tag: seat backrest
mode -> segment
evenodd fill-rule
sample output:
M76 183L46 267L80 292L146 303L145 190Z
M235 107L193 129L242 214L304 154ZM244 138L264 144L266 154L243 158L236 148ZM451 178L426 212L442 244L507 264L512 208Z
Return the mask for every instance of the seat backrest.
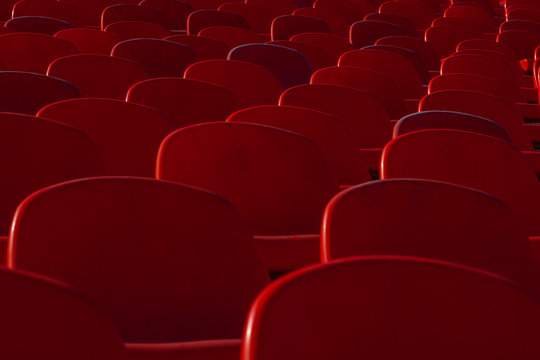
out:
M137 83L130 88L125 101L145 105L156 109L167 115L173 123L175 128L179 128L199 123L225 121L228 116L239 108L238 101L233 93L224 87L201 81L177 78L161 78L147 80Z
M325 154L336 172L340 184L347 185L362 183L371 179L365 159L353 134L342 120L332 115L303 107L289 106L267 105L243 109L232 114L226 121L231 122L251 123L275 127L297 133L315 142Z
M253 5L256 5L267 8L271 11L274 17L281 16L279 15L290 14L297 8L293 0L246 0L245 3Z
M119 43L115 45L111 52L111 56L114 56L130 60L142 66L147 73L152 77L182 77L185 70L189 65L199 60L194 51L188 47L171 41L156 39L131 39Z
M154 23L139 21L119 21L108 25L103 31L118 35L122 40L126 40L138 38L151 38L162 39L172 35L172 33L164 27Z
M432 44L427 42L422 39L415 38L408 36L388 36L380 39L376 41L375 45L387 45L405 48L415 52L422 58L429 70L434 71L440 71L440 59L437 54Z
M53 36L56 32L73 27L73 25L65 21L47 17L37 16L21 16L23 17L12 18L4 23L4 27L12 31L17 32L39 33Z
M24 71L45 74L50 63L58 58L78 53L77 49L74 45L67 41L53 37L49 35L33 33L12 33L8 34L0 35L0 61L5 65L8 70L17 71Z
M419 111L434 110L443 110L461 112L482 117L493 121L502 127L506 131L513 143L521 150L533 150L531 141L524 129L522 116L516 108L514 104L509 103L502 99L483 93L473 91L455 90L445 90L432 93L424 97L421 101L419 107Z
M406 30L395 24L377 20L363 20L351 24L349 40L353 47L353 48L358 49L369 45L373 45L379 38L390 36L407 36L408 34Z
M538 182L533 169L517 148L505 141L476 133L454 130L424 130L405 134L389 142L383 152L381 163L381 179L400 178L417 178L444 181L477 189L493 195L508 204L524 224L530 236L540 233L539 221L540 213L537 204L540 194Z
M415 23L417 29L422 30L428 28L433 20L436 16L432 8L427 4L423 2L394 1L393 1L387 1L379 6L379 12L396 14L408 17Z
M81 16L81 25L86 26L99 26L101 22L101 16L103 9L113 4L113 0L94 0L90 1L84 0L61 0L62 3L66 3L71 5L75 7L79 12Z
M414 22L408 17L396 14L390 13L382 13L377 12L366 15L363 20L374 20L386 22L394 24L399 26L407 32L407 36L411 36L417 38L418 38L418 31Z
M478 6L472 5L460 4L458 5L452 5L445 10L444 15L446 17L453 17L465 19L479 24L484 28L486 33L493 33L497 32L497 27L493 15L483 8Z
M394 125L393 139L404 134L420 130L437 129L449 129L460 130L479 133L497 138L511 143L510 138L506 132L501 126L494 122L485 118L465 113L450 111L433 110L431 111L423 111L408 115L402 118Z
M392 179L361 184L341 193L332 199L327 206L323 220L321 237L322 261L326 262L339 258L362 255L405 255L450 261L489 271L510 279L538 294L540 290L540 261L535 254L523 225L509 207L497 198L479 191L451 184L417 179Z
M338 190L338 182L333 169L322 151L315 143L300 135L272 127L242 123L207 123L176 130L163 141L158 156L156 178L180 182L212 191L231 201L247 221L256 235L263 235L318 234L322 212L326 203Z
M272 21L271 28L271 36L272 40L288 40L293 36L297 34L307 32L330 33L330 28L324 21L307 16L297 15L282 15L277 17Z
M537 358L540 351L536 340L540 333L538 322L540 318L538 301L507 280L489 273L455 264L423 259L392 256L374 256L349 259L307 268L275 282L265 289L252 306L247 320L243 343L242 360L298 359L303 357L315 360L356 358L371 359L396 358L425 360L435 358L445 360L456 359L487 359L496 354L506 357Z
M198 10L193 12L188 16L187 23L187 35L198 35L201 30L207 27L214 26L234 26L246 29L249 29L249 25L243 17L239 15L219 10Z
M439 57L442 59L452 54L456 49L457 45L461 42L466 40L479 38L483 37L479 33L466 29L454 26L442 25L437 25L427 29L425 33L425 40L433 45Z
M160 143L175 127L165 114L148 107L118 100L106 99L83 98L63 101L51 104L40 110L37 116L53 120L78 129L88 135L97 147L104 162L107 174L153 177L155 173L155 160Z
M352 50L352 46L347 39L334 34L320 33L301 33L291 37L291 41L305 44L317 47L323 50L327 55L332 65L337 64L339 57L346 52Z
M217 40L201 37L197 35L175 35L164 38L167 40L175 42L189 47L196 53L197 57L201 60L226 59L229 51L229 47L227 44Z
M312 73L312 71L309 63L303 54L295 50L289 48L276 45L266 44L249 44L233 48L229 54L228 59L248 62L262 66L272 72L279 80L282 88L286 89L297 85L309 83Z
M356 1L340 0L316 0L313 4L313 8L319 8L324 9L331 10L335 12L346 20L348 24L351 24L358 21L362 20L364 16L376 10L375 6L370 1L354 0Z
M78 178L103 175L104 171L103 163L96 147L88 137L78 130L55 122L27 115L8 113L0 113L1 141L0 158L3 170L0 188L2 192L0 206L0 234L4 235L8 233L11 220L16 207L24 198L40 188L59 182Z
M9 241L9 267L37 272L60 280L85 293L101 307L118 327L125 342L170 342L238 338L241 334L246 313L254 297L268 283L268 276L256 251L251 234L236 210L227 202L213 194L186 186L146 178L106 177L68 182L43 189L27 199L19 206ZM44 251L51 256L37 256Z
M272 21L274 17L271 10L263 6L251 4L247 4L244 2L226 2L217 9L219 10L238 15L244 18L247 22L250 29L257 33L269 34Z
M343 37L348 37L348 25L345 19L334 11L328 9L320 8L306 7L301 8L297 8L292 14L297 15L306 16L318 19L324 21L328 26L331 32L336 35Z
M505 45L513 50L516 55L519 59L533 59L534 51L540 42L540 33L518 30L510 30L499 33L497 37L497 41Z
M80 20L80 15L78 10L72 5L57 1L51 0L21 0L14 4L12 10L12 17L15 18L25 16L38 16L58 19L64 21L78 27Z
M141 66L134 62L116 57L91 54L79 54L61 58L56 60L50 64L47 74L53 76L63 79L72 83L76 86L84 97L97 97L119 99L124 99L129 87L137 82L147 79L148 75L145 70Z
M242 45L246 44L257 43L261 42L261 39L254 31L234 26L210 26L203 29L197 34L201 37L208 38L222 42L228 45L229 49Z
M457 45L456 50L458 52L465 50L489 50L499 52L504 54L513 62L520 62L513 50L507 46L501 43L490 40L482 39L470 39L461 42Z
M101 31L96 29L82 28L73 28L60 31L55 34L53 37L68 41L74 45L78 49L80 53L87 53L94 54L109 55L115 44L121 41L120 37L112 33Z
M141 6L148 7L161 12L162 16L162 21L166 28L173 30L185 30L186 28L187 18L190 13L194 11L193 7L187 2L172 0L142 0L138 5Z
M164 26L165 22L161 11L148 7L129 4L116 4L108 7L103 10L101 18L101 29L104 30L109 25L116 22L125 21L137 21L153 23Z
M274 74L262 66L246 62L234 60L209 60L207 61L201 61L191 65L185 71L184 78L208 82L224 87L232 91L237 98L241 108L260 105L268 105L277 104L278 99L282 91L282 88L278 79ZM252 90L257 88L257 92Z
M280 40L276 41L272 41L267 44L271 44L289 48L297 51L303 54L310 65L312 72L325 67L332 66L335 62L330 61L328 56L326 52L322 49L318 47L304 43L294 41L284 40Z
M76 358L82 360L92 360L96 359L111 360L124 358L124 345L114 325L87 297L60 283L34 274L4 269L0 269L0 285L2 292L0 303L3 326L0 335L1 353L13 360L28 360L44 356L60 360L66 360Z

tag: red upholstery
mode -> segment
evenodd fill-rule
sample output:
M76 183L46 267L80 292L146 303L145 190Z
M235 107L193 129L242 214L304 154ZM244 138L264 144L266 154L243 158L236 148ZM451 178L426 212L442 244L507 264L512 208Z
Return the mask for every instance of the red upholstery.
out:
M96 29L80 28L72 28L60 31L55 34L54 37L68 41L74 45L78 49L80 53L85 53L105 55L109 55L115 44L121 41L121 38L113 33L101 31Z

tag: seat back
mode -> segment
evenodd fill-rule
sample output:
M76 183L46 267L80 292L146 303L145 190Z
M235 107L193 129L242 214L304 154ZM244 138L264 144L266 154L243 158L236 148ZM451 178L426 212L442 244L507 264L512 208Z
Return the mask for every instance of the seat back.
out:
M85 53L105 55L109 55L115 44L121 41L120 37L112 33L102 31L94 29L84 28L73 28L71 29L67 29L57 32L54 36L57 38L68 41L74 45L78 49L80 53Z

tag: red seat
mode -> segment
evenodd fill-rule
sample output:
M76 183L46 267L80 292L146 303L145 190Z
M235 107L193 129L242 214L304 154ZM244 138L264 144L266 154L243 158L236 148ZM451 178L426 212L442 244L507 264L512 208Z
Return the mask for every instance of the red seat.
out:
M257 237L257 244L266 267L272 271L282 271L294 269L319 261L319 235L322 212L328 200L339 190L336 176L324 153L310 140L297 134L271 127L242 123L210 123L191 126L175 131L163 141L158 155L156 177L199 187L217 193L232 202L246 220Z
M332 115L314 110L295 106L285 106L269 105L244 109L234 113L226 120L230 122L251 123L275 127L297 133L312 140L323 150L337 174L340 184L347 185L362 183L371 179L365 159L353 134L344 121Z
M330 201L326 209L322 227L322 256L324 263L339 258L363 255L407 255L449 261L489 271L510 279L536 293L540 290L540 261L536 257L523 225L509 207L498 199L482 192L451 184L417 179L392 179L359 185L340 193Z
M228 58L231 60L244 61L262 66L273 73L279 80L282 88L286 89L297 85L309 83L312 73L308 60L299 52L282 46L267 44L249 44L234 48L230 52Z
M5 0L7 1L3 1L0 5L0 20L2 21L6 21L12 17L12 9L15 4L21 0Z
M373 20L362 20L364 21L359 21L351 25L349 40L355 50L369 45L373 45L378 39L389 36L405 36L409 35L406 30L397 25L383 21Z
M187 21L187 31L188 35L198 35L202 29L213 26L233 26L248 29L250 28L246 20L241 16L223 11L217 10L197 10L190 14Z
M288 40L293 36L297 34L309 32L324 33L330 33L330 28L324 21L307 16L297 15L284 15L277 17L272 21L271 30L271 34L272 40Z
M312 70L312 72L325 67L332 66L333 62L331 63L327 54L324 50L318 47L314 46L304 43L294 41L282 40L272 41L267 44L271 44L289 48L297 51L303 54L309 63Z
M434 46L430 43L423 40L407 36L391 36L382 38L376 41L375 45L387 45L405 48L415 52L421 57L427 66L429 71L439 71L441 62L439 57L436 52Z
M9 30L15 32L39 33L42 34L53 35L59 31L66 29L73 28L73 25L64 21L56 19L44 17L34 16L24 16L22 17L13 18L5 22L4 26Z
M497 25L493 16L488 11L481 7L472 5L459 4L461 5L453 5L447 8L444 13L444 17L452 17L459 18L471 21L476 23L487 33L497 33Z
M510 30L499 33L497 37L497 41L505 45L513 50L516 56L520 59L534 59L534 51L536 47L540 44L540 33L536 33L528 31Z
M269 34L272 21L274 17L271 10L265 7L259 5L249 4L242 2L229 2L220 6L218 10L238 15L244 18L247 22L250 29L257 33Z
M60 31L55 34L54 37L68 41L76 47L80 53L84 53L105 55L109 55L115 44L121 41L121 38L113 33L101 31L96 29L82 28L73 28Z
M171 41L155 39L134 39L121 42L115 45L110 55L130 60L141 65L148 74L152 77L181 77L188 66L198 60L194 51L188 47Z
M363 20L372 20L385 22L394 24L400 27L407 32L407 36L418 38L418 31L414 22L409 18L405 16L400 15L391 13L382 13L377 12L366 15Z
M171 41L190 47L196 53L197 57L201 60L226 59L229 51L229 46L223 42L195 35L173 35L164 39Z
M245 316L253 299L268 282L268 276L256 252L252 236L236 210L227 202L213 194L187 186L145 178L107 177L73 181L52 186L36 192L19 206L10 237L9 267L28 270L58 279L89 296L114 322L119 329L125 342L142 344L149 343L169 343L178 344L195 342L200 348L216 340L237 339L241 337ZM45 252L51 256L38 256Z
M65 3L53 0L20 0L13 6L12 17L15 18L25 16L36 16L52 18L64 21L75 26L79 25L80 21L80 14L76 7Z
M139 3L140 6L151 8L160 12L162 16L163 25L167 28L173 30L185 30L186 28L187 18L192 11L193 13L193 7L189 3L175 0L144 0Z
M233 92L237 98L241 108L260 105L269 105L276 104L281 93L282 89L278 79L269 71L261 66L241 61L229 60L210 60L196 63L187 68L184 77L188 79L203 81L212 83L226 88ZM257 92L252 90L257 88Z
M275 282L265 289L252 306L244 333L242 360L267 360L274 359L289 360L303 358L315 360L332 359L370 359L395 358L425 360L430 359L456 359L489 358L495 354L505 357L535 358L540 355L537 339L540 334L538 323L540 319L539 306L537 300L508 280L484 271L449 263L424 259L393 256L371 256L354 258L308 268Z
M45 74L50 63L58 58L78 53L77 48L70 42L47 35L32 33L13 33L0 36L0 61L5 65L7 69L17 71L24 71L36 73Z
M83 98L63 101L51 104L40 110L37 116L59 122L73 127L87 134L97 147L105 164L107 174L153 177L155 173L155 160L160 143L174 128L172 122L162 113L148 107L118 100L104 99Z
M501 126L494 122L485 118L469 114L451 111L434 110L423 111L408 115L399 120L394 127L393 134L393 138L415 131L433 129L447 129L460 130L478 133L498 138L499 139L511 143L509 136Z
M101 29L104 30L109 25L116 22L127 21L136 21L153 23L161 26L165 25L163 14L158 10L149 7L126 4L118 4L107 7L103 10L101 18Z
M500 24L499 31L500 32L515 30L527 31L536 33L540 33L540 24L532 21L526 20L509 20L511 21L506 21Z
M537 236L540 232L540 211L537 205L540 194L538 180L531 166L516 147L504 141L476 133L453 130L424 130L403 135L389 142L384 150L381 165L381 179L399 178L414 178L438 180L474 188L493 195L508 204L518 216L526 228L528 236Z
M389 13L404 16L410 18L416 25L417 29L422 30L428 28L433 20L436 16L434 11L427 3L423 2L395 1L387 1L380 5L379 10L380 13Z
M0 269L0 284L3 294L0 300L2 321L4 325L0 334L0 342L2 353L14 360L28 360L45 356L59 360L77 359L84 360L102 359L107 360L121 359L126 355L122 340L113 324L96 306L84 296L56 281L32 274Z
M345 19L341 16L335 12L329 9L308 7L305 7L294 10L293 14L296 15L306 16L318 19L324 21L328 26L331 32L336 35L343 37L347 37L349 29L348 25Z
M225 121L228 116L239 108L238 101L232 92L220 86L200 81L177 78L162 78L143 81L132 86L127 93L126 101L148 106L157 109L168 116L176 128L179 128L199 123Z
M0 205L0 235L7 235L9 230L12 217L17 206L22 200L33 192L43 187L63 181L92 176L98 176L103 174L103 163L95 146L87 136L74 128L43 119L27 115L8 113L0 113L1 157L3 172L1 183L2 201Z
M346 52L352 50L352 46L347 39L334 34L318 33L301 33L291 37L291 41L318 47L324 51L332 65L337 64L339 57Z
M139 21L121 21L110 24L106 27L104 31L117 35L123 40L126 40L138 38L153 38L160 39L171 36L171 32L164 27L160 25L152 23Z
M257 43L261 42L259 36L254 32L250 30L242 28L231 26L213 26L202 29L198 34L200 37L207 38L219 41L223 43L227 44L228 48L231 49L238 46L253 43Z
M48 71L48 75L60 78L73 83L80 91L84 97L98 97L118 99L124 99L127 91L131 85L148 78L147 74L141 66L131 61L115 57L89 54L79 54L65 57L58 59L50 64ZM85 69L84 73L81 69Z
M293 0L245 0L246 4L256 5L267 8L271 11L274 17L286 14L290 14L297 8Z
M45 105L62 100L81 97L81 95L77 88L66 81L48 76L33 73L21 72L6 72L0 72L0 112L12 112L33 115Z
M103 9L113 4L113 0L94 0L90 1L86 0L60 0L60 2L72 5L78 10L81 17L81 25L86 26L99 26L101 21L101 16Z
M408 112L404 102L404 98L399 88L394 80L389 76L373 70L364 68L343 66L320 69L312 75L311 84L327 84L344 86L353 88L364 91L374 96L383 106L392 119L399 119Z
M425 33L425 40L433 45L438 55L441 59L451 55L456 49L457 45L463 41L478 38L482 38L480 34L476 32L458 27L443 25L439 25L428 28Z
M314 8L327 9L335 12L346 20L349 25L353 23L362 20L364 16L376 10L376 7L370 1L366 0L365 1L359 0L350 1L346 0L316 0L313 5Z
M513 50L502 43L484 39L470 39L459 43L456 48L457 53L467 50L486 50L498 52L504 54L510 61L515 62L520 62Z

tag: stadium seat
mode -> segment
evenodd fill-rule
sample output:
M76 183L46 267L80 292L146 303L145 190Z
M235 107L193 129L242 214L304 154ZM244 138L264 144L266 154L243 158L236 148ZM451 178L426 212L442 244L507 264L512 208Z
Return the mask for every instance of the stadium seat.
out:
M403 16L395 14L389 13L382 13L377 12L366 15L363 20L370 20L381 21L394 24L400 27L407 32L407 36L418 38L418 31L414 22L410 18Z
M537 338L540 334L538 323L540 319L539 305L536 299L506 279L487 272L455 264L425 259L394 256L373 256L347 259L304 269L272 284L257 298L250 311L244 333L242 360L288 360L306 358L315 360L352 358L365 359L397 358L422 360L433 359L487 359L497 354L503 357L535 358L539 356Z
M269 9L272 13L274 18L275 17L286 14L291 14L296 8L296 6L292 0L245 0L245 3L248 4L261 6Z
M238 15L244 18L247 22L250 29L257 33L268 34L270 33L270 29L273 18L272 11L265 7L259 5L247 4L244 2L227 2L219 7L218 10Z
M346 20L348 24L352 24L363 19L365 15L369 14L376 10L376 8L370 1L366 0L365 1L359 0L350 1L346 0L316 0L313 5L314 8L327 9L335 12Z
M280 82L282 88L286 89L297 85L309 83L312 73L312 71L309 63L302 53L289 48L276 45L266 44L249 44L234 48L229 52L228 60L244 61L262 66L274 74Z
M271 30L271 37L273 41L278 40L288 40L293 36L297 34L309 32L326 33L330 33L330 28L324 21L307 16L297 15L283 15L278 17L277 17L272 21Z
M211 26L203 29L197 34L201 37L212 39L227 44L229 50L237 46L253 43L257 43L261 42L261 38L253 31L246 29L238 27L232 26Z
M4 25L8 30L15 32L40 33L41 34L53 35L59 31L75 27L71 24L61 20L51 18L36 16L23 16L21 17L13 18L7 21Z
M21 0L13 5L12 16L14 18L26 16L36 16L52 18L64 21L75 26L78 26L80 22L80 15L78 10L72 5L57 1L51 0Z
M105 55L109 55L114 45L121 41L121 38L113 33L101 31L96 29L82 28L72 28L57 32L53 37L68 41L74 45L80 53Z
M452 17L459 18L467 20L474 22L478 24L483 28L485 33L497 33L497 25L493 16L486 10L481 7L473 5L460 4L458 5L452 5L445 10L444 15L446 17Z
M271 126L297 133L313 141L323 150L334 169L341 185L349 185L362 183L371 179L365 159L353 134L342 120L332 115L307 108L292 106L267 105L244 109L234 113L226 120L230 122L252 123L262 125Z
M540 259L537 259L522 223L508 206L498 199L482 192L451 184L417 179L391 179L358 185L335 196L327 206L323 220L321 237L322 261L326 262L340 258L364 255L397 255L414 256L449 261L489 271L511 280L538 294L540 290Z
M137 83L130 88L127 94L127 101L148 106L157 109L168 116L176 128L179 128L199 123L225 121L228 116L239 108L238 101L232 92L220 86L201 81L176 78L161 78L147 80Z
M268 105L277 104L278 99L282 91L281 85L275 75L262 66L241 61L229 60L209 60L196 63L188 67L184 75L186 79L198 80L212 83L226 88L233 92L237 98L241 108L260 105ZM256 87L257 91L253 91Z
M206 343L240 338L246 314L253 299L268 282L268 276L256 251L252 237L245 223L231 204L208 192L182 185L145 178L119 177L104 177L78 180L55 185L36 192L19 206L10 237L9 267L31 271L58 279L89 296L114 321L126 343L150 344L161 343L165 351L167 343L204 347ZM38 255L44 253L51 254L45 257Z
M136 21L153 23L161 26L165 25L163 14L159 11L149 7L126 4L116 4L108 7L103 10L101 20L101 30L104 30L109 25L116 22L127 21Z
M12 17L12 9L15 4L21 0L5 0L7 1L3 1L0 5L0 20L2 21L6 21Z
M415 131L433 129L452 129L478 133L494 137L507 142L511 143L510 138L506 132L501 126L494 122L485 118L469 114L452 111L434 110L427 110L408 115L399 120L394 126L393 133L393 138Z
M181 77L186 69L190 64L195 63L198 59L194 51L188 47L171 41L156 39L131 39L119 43L115 45L111 52L111 56L117 57L130 60L142 66L147 73L153 78L160 77Z
M300 135L272 127L243 123L209 123L191 126L175 131L164 140L160 148L157 161L156 177L206 189L226 198L238 209L256 236L257 244L263 261L268 269L273 272L287 271L318 262L320 258L319 232L322 213L328 200L339 191L338 182L334 171L321 149L310 140Z
M491 41L495 40L496 34L494 33L486 33L485 27L478 23L467 19L452 17L439 17L434 19L430 27L448 26L456 28L460 28L460 32L467 31L473 33L477 36L482 39L486 39Z
M480 34L473 31L453 26L443 25L439 25L428 28L425 33L425 40L433 45L440 59L445 58L455 52L457 45L463 41L473 39L481 38Z
M3 326L0 336L1 353L13 360L27 360L43 357L60 360L78 359L83 360L93 360L97 359L110 360L122 359L125 355L124 346L116 328L97 306L86 297L59 282L37 275L19 271L12 271L2 268L0 272L0 286L3 294L0 300L1 314Z
M269 44L276 45L289 48L297 51L303 54L311 67L312 71L315 71L322 68L331 66L338 61L330 62L329 58L324 50L318 47L314 46L304 43L294 41L284 40L280 40L267 43Z
M93 141L100 153L105 165L106 173L110 175L123 175L153 177L155 173L155 160L160 143L168 134L174 130L174 126L167 116L160 112L148 107L118 100L106 99L84 98L63 101L50 104L39 111L37 116L55 121L75 128L85 133Z
M162 16L163 25L167 28L173 30L185 30L186 28L187 18L190 13L194 11L193 7L189 3L175 0L144 0L139 3L140 6L151 8L160 12Z
M13 33L11 34L0 35L0 61L5 65L8 70L17 71L22 71L45 74L50 63L58 58L78 53L77 48L70 42L47 35L32 33Z
M409 35L406 30L397 25L383 21L373 20L365 20L359 21L351 25L349 40L355 50L366 46L375 44L378 39L389 36L405 36Z
M424 30L429 27L431 23L436 16L434 11L427 3L421 2L397 1L387 1L380 5L379 10L380 13L387 13L401 15L410 18L414 23L418 30Z
M171 36L171 32L164 27L160 25L152 23L139 21L121 21L110 24L106 27L104 31L117 35L123 40L126 40L138 38L151 38L160 39Z
M164 39L171 41L190 47L196 54L200 60L226 59L229 51L229 46L223 42L194 35L173 35Z
M198 10L191 13L188 18L187 23L187 35L198 35L202 29L213 26L232 26L249 29L249 25L245 19L241 16L223 11L217 10L207 10Z
M352 50L352 46L347 39L334 34L318 33L303 33L292 36L290 41L309 45L317 47L324 51L332 65L336 65L340 56L346 52Z
M100 25L102 12L105 8L113 4L113 0L94 0L90 1L84 0L60 0L60 2L72 5L78 10L81 17L81 25L86 26L90 26L94 27Z
M304 8L299 8L294 11L292 15L298 15L310 17L324 21L328 26L331 33L343 37L348 37L348 25L345 19L334 11L328 9L320 8L306 7L302 7Z
M81 54L64 57L56 60L50 64L47 75L57 77L73 83L79 90L84 97L97 97L119 99L124 99L127 91L131 85L148 78L146 71L139 65L131 61L115 57L89 54ZM79 69L85 69L84 72Z
M4 71L0 73L0 112L9 112L33 115L45 105L62 100L81 97L81 94L75 86L68 82L57 78L28 72L18 72Z
M403 135L389 142L384 149L381 164L381 179L402 178L413 178L428 179L448 182L480 190L493 195L509 205L518 216L525 227L529 236L538 236L540 232L539 224L540 212L537 205L540 192L538 180L530 164L516 147L504 141L476 133L454 130L424 130Z
M499 33L497 37L497 41L505 45L513 50L516 55L519 59L533 59L534 51L536 47L540 44L540 33L536 33L528 31L510 30Z
M418 54L423 60L429 71L434 71L438 72L440 69L440 59L435 50L432 44L421 39L405 36L391 36L378 39L374 45L386 45L399 47L411 50Z

